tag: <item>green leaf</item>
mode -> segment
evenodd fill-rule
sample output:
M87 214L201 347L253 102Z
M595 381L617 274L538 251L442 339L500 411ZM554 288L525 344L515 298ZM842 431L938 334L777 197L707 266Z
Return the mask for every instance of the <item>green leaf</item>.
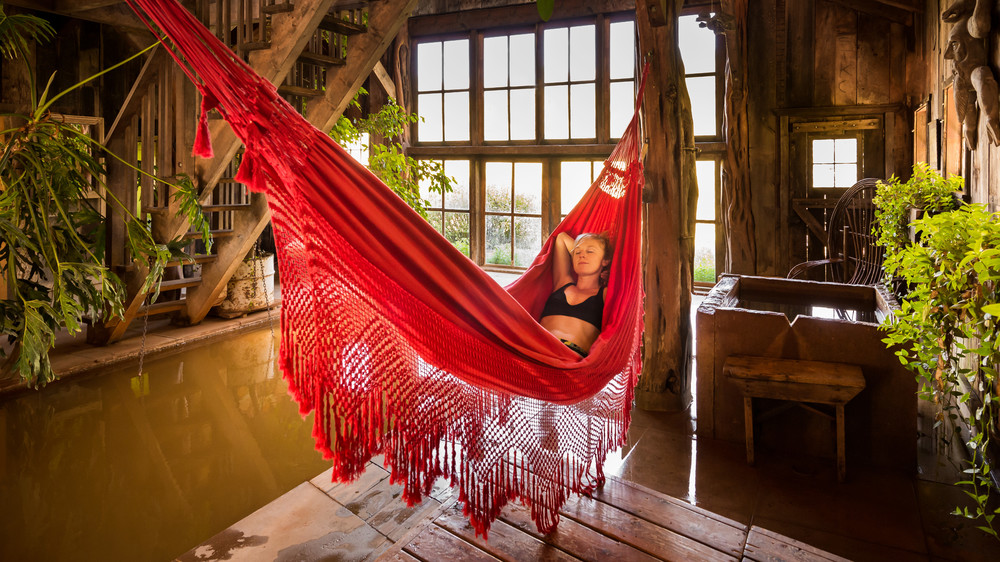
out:
M554 0L536 0L537 9L540 19L547 22L551 17L553 13L554 9Z

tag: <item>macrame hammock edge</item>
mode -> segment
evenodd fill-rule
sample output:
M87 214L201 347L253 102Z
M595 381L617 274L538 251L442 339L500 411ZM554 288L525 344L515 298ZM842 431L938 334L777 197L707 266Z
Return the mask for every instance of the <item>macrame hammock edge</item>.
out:
M217 108L246 147L236 180L267 196L275 237L282 290L280 368L303 415L314 413L313 434L317 449L333 462L333 480L355 480L379 453L409 506L419 502L442 476L455 488L473 527L483 537L510 499L524 502L541 533L555 529L561 507L571 493L587 494L603 482L606 455L626 443L635 383L640 372L643 323L641 268L641 191L643 176L639 153L639 103L624 134L589 190L549 237L523 276L503 289L327 135L312 126L265 81L174 0L127 0L203 95L194 149L196 156L211 158L207 113ZM536 320L552 287L551 254L558 233L609 232L614 250L601 335L583 359L542 328Z

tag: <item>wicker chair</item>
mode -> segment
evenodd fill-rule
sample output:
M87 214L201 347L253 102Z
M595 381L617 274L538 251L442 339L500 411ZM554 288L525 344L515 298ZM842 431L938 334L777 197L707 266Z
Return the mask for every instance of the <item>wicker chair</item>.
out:
M827 238L828 258L800 263L789 271L787 278L800 278L813 268L822 267L831 269L829 280L849 284L872 285L882 280L882 264L884 257L884 249L877 245L872 231L875 221L875 206L872 200L875 194L878 180L873 178L866 178L857 182L842 195L833 209L827 228Z

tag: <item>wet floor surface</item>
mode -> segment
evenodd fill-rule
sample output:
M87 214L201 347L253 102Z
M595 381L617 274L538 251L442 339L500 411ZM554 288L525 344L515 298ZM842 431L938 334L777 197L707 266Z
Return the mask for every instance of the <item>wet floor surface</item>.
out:
M181 353L145 362L141 377L135 364L96 376L62 381L39 392L31 391L0 400L0 506L4 506L0 536L0 560L167 560L199 543L328 467L312 446L311 416L303 421L276 367L277 341L267 328L201 346L186 346Z

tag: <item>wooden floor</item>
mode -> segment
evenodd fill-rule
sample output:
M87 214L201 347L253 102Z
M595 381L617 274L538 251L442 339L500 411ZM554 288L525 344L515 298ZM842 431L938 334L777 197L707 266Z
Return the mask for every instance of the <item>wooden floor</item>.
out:
M571 498L562 511L559 526L552 534L542 536L538 533L527 509L516 505L508 506L491 528L488 543L477 537L457 502L449 500L415 526L378 559L385 561L480 561L589 560L608 562L666 560L689 561L756 560L763 561L786 560L845 560L799 542L755 526L747 526L638 485L609 477L604 486L590 498Z

